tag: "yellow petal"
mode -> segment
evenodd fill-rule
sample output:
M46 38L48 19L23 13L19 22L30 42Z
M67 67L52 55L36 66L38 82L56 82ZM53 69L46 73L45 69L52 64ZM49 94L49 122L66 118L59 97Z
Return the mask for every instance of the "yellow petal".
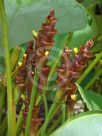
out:
M38 34L37 33L34 29L32 32L34 37L37 37Z
M45 56L48 56L49 55L49 51L45 51Z
M73 50L76 55L78 52L78 48L76 46Z

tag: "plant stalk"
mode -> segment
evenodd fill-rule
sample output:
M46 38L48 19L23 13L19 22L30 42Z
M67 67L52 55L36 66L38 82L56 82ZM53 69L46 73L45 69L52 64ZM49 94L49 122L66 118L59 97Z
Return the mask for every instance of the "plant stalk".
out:
M18 117L17 121L16 130L18 135L19 128L23 120L23 116L22 111L24 110L25 106L24 104L23 104L20 112Z
M59 117L52 125L48 130L46 134L46 136L48 136L53 132L55 128L59 126L61 120L61 116L59 116Z
M62 117L61 120L62 118L61 122L63 124L66 120L66 103L62 103L61 107L62 113Z
M45 112L45 119L47 117L48 111L48 107L46 97L45 95L41 96L43 97L43 100Z
M7 85L7 100L8 116L8 136L16 136L16 112L14 100L12 92L12 82L11 73L10 62L9 47L8 32L7 24L6 19L6 15L5 11L4 2L3 0L0 0L0 9L1 13L0 14L2 15L0 16L1 18L2 31L3 37L4 51L5 61L6 69ZM12 128L13 125L13 130Z
M45 120L45 122L43 126L41 136L45 136L46 130L49 123L52 118L54 117L55 113L54 111L59 107L59 104L54 101L54 102L51 107L49 111Z
M48 124L50 122L59 109L60 108L60 104L58 104L56 103L57 106L56 107L52 113L49 119ZM41 135L42 129L43 131L43 127L44 126L40 127L39 132L38 130L37 136ZM51 105L51 107L52 107L52 106ZM49 112L50 112L50 111L49 110ZM47 116L48 116L48 115L47 114Z
M35 99L37 92L37 85L39 77L38 74L39 76L39 72L36 70L35 74L34 79L32 90L30 101L30 103L28 115L27 119L25 132L25 136L29 136L30 124L31 124L32 114L34 105Z
M91 85L95 82L98 76L102 74L102 69L100 70L99 71L95 73L95 75L92 79L84 88L84 90L88 90Z

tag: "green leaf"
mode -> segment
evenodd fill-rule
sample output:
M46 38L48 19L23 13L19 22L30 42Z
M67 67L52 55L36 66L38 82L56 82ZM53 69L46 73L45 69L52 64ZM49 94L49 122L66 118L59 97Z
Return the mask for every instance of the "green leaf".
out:
M62 41L58 40L57 43L57 44L60 43L60 47L59 45L54 47L55 48L51 48L53 49L51 50L47 64L48 65L51 67L48 77L47 82L47 84L45 88L48 88L49 83L51 82L52 78L54 78L53 75L56 75L56 68L59 64L61 57L62 54L64 49L69 42L70 44L71 39L73 34L72 33L69 33L69 35L67 35L64 39L62 34L61 40L62 38L63 40ZM58 38L59 40L59 37Z
M56 17L58 20L56 27L59 33L71 32L76 30L81 29L85 27L87 23L87 16L85 10L82 5L81 5L74 0L64 0L66 1L58 0L14 0L5 0L5 4L7 17L8 28L9 34L9 38L10 46L13 47L14 45L18 45L23 43L31 39L32 39L32 31L33 29L37 30L42 26L40 25L44 22L45 18L49 13L51 8L54 8L56 11ZM0 32L0 42L2 38L1 33ZM0 30L1 32L1 28Z
M87 7L87 6L91 6L96 4L100 2L100 0L83 0L82 4Z
M54 41L55 41L55 44L54 47L51 50L49 55L49 58L48 58L48 65L52 66L52 64L50 64L52 60L52 61L58 59L58 57L59 55L62 56L60 55L63 50L67 44L67 37L68 37L68 33L65 33L65 34L60 34L55 36ZM71 36L71 39L72 39L72 36ZM72 35L72 34L71 35Z
M67 122L63 124L63 125L50 135L51 136L101 136L102 134L102 114L100 113L91 113L93 114L89 113L91 114L84 113L87 114L79 117L77 115L75 119L75 117L70 120L66 121Z
M70 48L74 48L75 47L79 48L80 46L85 44L87 40L92 39L94 39L97 35L98 33L96 25L94 19L91 26L88 24L87 25L84 29L80 30L74 32L73 37L69 45L67 46Z
M102 103L101 105L102 99L102 95L96 93L92 91L88 91L84 90L78 85L78 88L79 92L87 106L87 107L90 111L95 110L102 110Z
M55 67L52 65L59 65L57 64L61 61L59 61L63 52L64 49L67 45L68 44L70 43L73 35L73 33L68 33L70 34L65 34L59 35L55 37L55 44L53 48L51 49L48 60L47 64L51 67Z
M95 21L95 22L97 26L98 32L100 35L102 32L102 16L100 15L95 15L93 16Z

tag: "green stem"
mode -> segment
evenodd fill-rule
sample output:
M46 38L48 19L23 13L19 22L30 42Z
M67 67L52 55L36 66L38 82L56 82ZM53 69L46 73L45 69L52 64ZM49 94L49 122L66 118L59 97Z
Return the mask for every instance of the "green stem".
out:
M48 107L46 97L45 95L41 96L43 97L43 100L45 112L45 119L47 117L48 111Z
M45 120L45 123L44 123L42 131L41 136L45 136L45 134L48 124L53 113L57 106L58 105L54 102L51 107L49 112L48 112L47 116Z
M55 104L57 105L55 109L51 115L49 119L49 123L50 122L59 109L60 108L60 104ZM41 136L40 135L42 131L43 127L44 126L40 127L39 132L38 130L37 136Z
M3 38L4 48L5 62L6 68L7 84L7 100L8 116L8 136L16 136L16 113L14 101L12 93L12 85L11 72L10 63L9 48L8 33L6 18L5 9L3 0L0 0L0 8L1 14L0 12L1 16L1 19L2 31L4 39ZM13 130L12 128L13 125Z
M15 102L16 106L17 105L21 96L21 92L22 93L20 89L19 91L19 89L15 84L14 90Z
M84 90L88 90L90 86L94 83L98 76L102 74L102 69L100 70L99 71L95 73L95 75L92 79L84 88Z
M36 70L34 78L33 86L31 96L29 110L26 124L25 136L28 136L29 134L30 127L32 115L34 105L35 99L37 92L37 84L39 77L38 75L40 74L36 71L38 70Z
M61 120L61 116L59 116L59 117L48 130L46 134L46 136L48 136L53 132L55 128L59 126Z
M20 112L18 117L17 121L16 130L18 135L18 131L21 124L23 120L23 116L22 111L25 107L25 105L23 104Z
M38 97L36 101L35 106L41 105L40 104L42 100L42 96L40 95L38 95Z
M102 52L101 52L97 54L96 53L96 57L90 65L81 76L77 82L77 84L80 84L88 74L93 68L95 66L102 56Z
M66 103L62 103L61 107L62 113L62 119L61 117L62 121L61 119L62 123L63 124L66 120Z

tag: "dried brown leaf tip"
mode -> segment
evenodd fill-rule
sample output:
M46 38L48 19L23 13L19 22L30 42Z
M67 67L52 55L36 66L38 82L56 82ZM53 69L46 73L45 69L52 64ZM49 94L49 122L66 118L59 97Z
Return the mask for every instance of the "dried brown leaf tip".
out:
M73 52L69 49L65 48L64 52L62 56L62 62L61 66L57 68L58 76L57 80L58 86L63 90L63 94L64 92L66 99L67 97L66 101L70 110L72 110L75 102L74 95L76 93L77 89L75 82L78 78L84 69L88 60L90 60L93 56L89 50L93 45L94 44L92 40L88 40L90 41L87 41L87 43L79 48L79 52L78 49L74 50L74 56L71 60L71 52Z

